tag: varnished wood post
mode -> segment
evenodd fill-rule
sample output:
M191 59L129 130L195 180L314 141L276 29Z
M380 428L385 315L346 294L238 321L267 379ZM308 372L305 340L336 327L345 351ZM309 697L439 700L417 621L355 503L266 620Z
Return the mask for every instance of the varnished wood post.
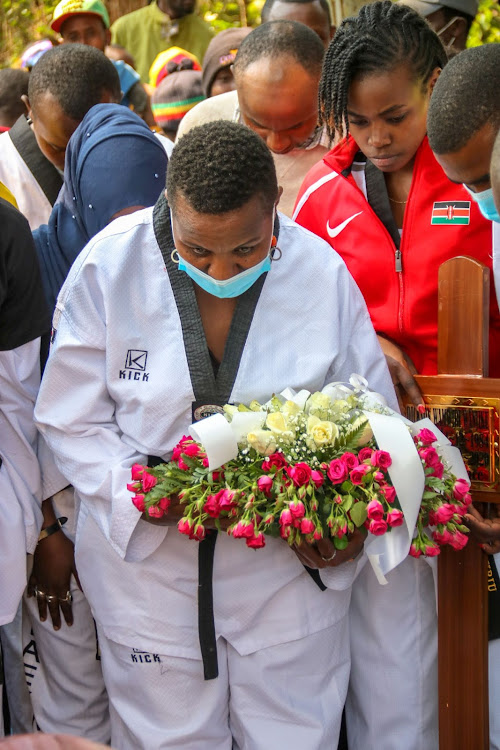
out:
M447 547L442 548L438 566L438 625L439 709L440 750L489 750L488 702L487 570L487 557L472 539L463 551L457 552ZM439 271L439 309L438 368L439 374L453 374L476 378L487 375L488 349L489 270L473 259L458 257L444 263Z

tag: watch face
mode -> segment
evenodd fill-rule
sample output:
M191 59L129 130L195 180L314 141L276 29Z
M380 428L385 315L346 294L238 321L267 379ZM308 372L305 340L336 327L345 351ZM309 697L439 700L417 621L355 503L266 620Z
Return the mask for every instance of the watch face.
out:
M222 406L214 404L204 404L199 406L193 405L193 421L197 422L202 420L208 417L218 413L223 414L224 412Z

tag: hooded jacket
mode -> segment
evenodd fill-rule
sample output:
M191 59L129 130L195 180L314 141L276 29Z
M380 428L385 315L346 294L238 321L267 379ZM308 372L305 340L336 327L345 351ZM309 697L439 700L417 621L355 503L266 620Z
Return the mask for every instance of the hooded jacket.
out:
M362 155L356 142L350 137L340 143L309 171L299 192L293 218L300 224L324 239L341 255L365 298L375 330L396 343L410 356L419 373L428 375L437 374L438 273L440 265L448 259L461 255L470 256L492 269L492 238L491 225L482 215L463 187L450 182L437 162L425 137L416 153L411 187L407 202L401 236L395 225L387 195L383 174ZM490 376L500 376L500 318L492 277L490 309Z

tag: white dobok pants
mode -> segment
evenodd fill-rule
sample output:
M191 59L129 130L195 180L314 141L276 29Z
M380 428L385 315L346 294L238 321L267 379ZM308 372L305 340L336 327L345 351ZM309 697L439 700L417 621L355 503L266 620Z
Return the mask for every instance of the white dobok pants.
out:
M424 560L409 557L387 576L388 584L384 586L379 585L371 566L368 562L353 585L350 614L351 658L352 666L346 709L349 750L435 750L438 746L437 637L437 621L435 591L432 570Z
M121 750L161 750L165 749L218 750L336 750L349 675L349 650L348 617L337 624L307 637L242 656L223 638L217 639L219 675L215 680L204 681L201 660L147 653L109 641L98 627L104 677L110 701L112 747Z
M23 644L25 676L30 691L34 717L34 728L49 733L77 735L104 744L109 743L110 733L109 707L101 669L95 626L88 602L72 577L71 582L72 601L74 624L69 628L61 614L61 628L57 632L53 629L50 614L44 622L40 622L36 598L24 598L25 616L23 620Z

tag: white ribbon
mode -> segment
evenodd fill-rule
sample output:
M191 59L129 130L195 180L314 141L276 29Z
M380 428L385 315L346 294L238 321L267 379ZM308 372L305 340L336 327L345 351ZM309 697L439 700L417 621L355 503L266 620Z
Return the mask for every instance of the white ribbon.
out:
M379 537L369 534L365 547L368 558L380 584L387 584L386 574L399 565L408 556L425 485L425 477L421 461L409 430L402 420L389 416L369 412L365 412L380 450L389 452L393 461L388 472L397 494L405 519L404 524Z

